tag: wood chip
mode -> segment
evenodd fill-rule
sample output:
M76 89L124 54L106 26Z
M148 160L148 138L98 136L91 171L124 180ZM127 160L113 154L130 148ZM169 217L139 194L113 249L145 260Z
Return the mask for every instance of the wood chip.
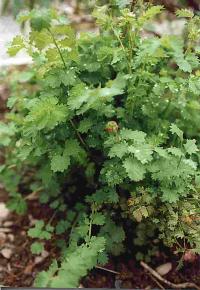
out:
M5 233L0 232L0 246L3 246L5 243L7 237Z
M35 259L34 264L36 265L41 263L49 256L49 252L45 251L43 251L41 255L42 256L37 256Z
M4 221L8 216L10 212L9 211L7 208L5 203L1 202L0 205L0 222Z
M23 274L28 274L26 275L31 274L33 273L33 269L35 265L33 262L30 262L26 267L23 272L25 273Z
M15 224L14 223L13 221L5 221L3 224L4 227L7 228L11 227Z
M10 259L13 253L11 249L7 248L5 248L1 250L0 253L4 258L9 259Z
M14 235L12 234L8 234L7 236L9 241L12 242L14 242Z

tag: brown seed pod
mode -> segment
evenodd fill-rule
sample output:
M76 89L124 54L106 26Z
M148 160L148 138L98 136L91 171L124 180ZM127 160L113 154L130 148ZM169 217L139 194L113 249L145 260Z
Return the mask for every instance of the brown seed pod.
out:
M116 133L119 129L119 128L118 124L114 121L109 121L106 125L105 130L109 133Z

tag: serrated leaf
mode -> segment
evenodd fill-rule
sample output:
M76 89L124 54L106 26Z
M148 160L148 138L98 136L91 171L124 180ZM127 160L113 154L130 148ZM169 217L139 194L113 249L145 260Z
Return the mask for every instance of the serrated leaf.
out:
M126 81L127 77L128 76L119 74L116 78L115 80L112 80L108 82L104 88L98 88L90 89L83 83L77 84L71 91L68 100L68 104L71 109L80 109L79 112L81 114L85 113L88 110L92 108L95 109L99 109L99 106L103 103L110 102L112 101L112 97L122 94L126 85Z
M31 27L35 30L40 32L43 29L49 29L51 25L51 21L53 17L53 12L52 10L42 9L35 9L30 12L30 19Z
M75 109L79 109L83 103L87 101L89 97L89 91L85 84L84 83L80 83L80 84L75 85L71 91L68 99L68 103L69 107L73 110Z
M92 127L93 123L91 119L85 119L81 120L79 124L78 131L81 133L87 133L91 127Z
M52 61L52 63L61 61L60 56L59 56L57 48L50 48L45 51L45 55L47 59L51 64Z
M170 127L170 132L171 130L172 134L176 134L182 141L183 139L183 131L178 128L176 124L172 124Z
M88 244L84 244L75 249L75 251L71 252L67 256L62 262L59 269L55 261L51 266L47 272L41 272L37 277L34 286L39 287L51 287L65 288L63 287L71 288L78 287L78 285L80 278L86 275L88 270L91 270L97 263L98 254L104 251L105 247L105 239L98 237L93 237Z
M178 66L182 71L191 73L192 71L192 67L190 63L187 59L183 58L185 57L181 55L177 55L175 56L176 58L176 62Z
M199 95L200 87L200 77L198 76L194 76L192 75L189 79L189 90L196 95Z
M138 18L138 22L140 26L142 26L147 22L153 19L157 14L161 13L161 11L162 11L164 7L161 5L157 5L153 6L149 8L145 11L144 11L143 15Z
M154 148L154 151L158 153L160 157L168 158L168 154L166 149L164 149L161 147L158 147Z
M21 49L25 48L24 41L22 37L23 36L17 35L19 36L14 37L10 46L7 51L7 53L11 56L15 56Z
M66 70L61 71L60 76L61 81L65 86L74 85L76 81L76 74L74 69L72 69L65 71Z
M36 99L36 100L31 109L25 120L25 121L28 126L30 122L31 123L35 126L35 130L41 130L45 128L48 129L52 129L60 123L65 122L68 116L68 110L66 106L58 103L58 99L55 97L48 97L50 98Z
M52 39L50 35L47 31L31 31L29 37L30 42L35 45L36 48L41 51L42 50L47 46L51 44L52 43Z
M56 234L60 235L61 234L62 234L67 231L70 227L70 222L67 220L61 220L57 223L56 228Z
M134 218L138 221L136 222L141 222L144 216L144 218L147 218L149 215L147 208L145 206L141 206L141 207L133 211L133 214Z
M176 15L179 17L190 18L192 18L194 15L193 11L188 9L180 9L176 11Z
M46 287L48 286L50 281L57 271L58 270L58 266L56 261L54 260L48 270L49 271L43 271L39 273L36 277L35 281L34 282L34 287Z
M24 199L20 193L15 193L10 199L7 204L7 206L10 210L15 212L20 215L25 214L27 210L27 204L25 199L24 201Z
M12 139L10 138L15 135L16 129L13 123L6 124L2 122L0 122L0 145L4 146L8 146Z
M108 156L112 158L113 157L117 157L122 158L128 151L128 144L124 143L117 143L119 144L114 144L111 148L109 152Z
M178 201L179 199L179 195L176 189L162 188L163 195L162 196L162 201L165 202L174 203Z
M144 179L144 177L146 170L144 166L136 159L131 157L128 158L127 157L123 163L123 167L125 168L129 178L132 180L137 182Z
M42 230L44 226L44 221L42 220L38 220L35 224L34 228L29 229L28 234L30 237L35 238L40 238L40 235Z
M128 140L134 140L136 143L141 144L145 142L146 133L145 133L141 131L136 131L138 130L133 131L129 129L122 129L120 133L120 135L123 139Z
M192 139L194 140L187 140L185 145L184 143L184 145L185 149L188 154L190 155L199 151L197 146L196 144L196 140Z
M145 164L151 161L152 160L152 156L153 152L152 146L151 146L147 144L141 144L138 146L132 145L128 147L128 151L131 153L133 153L136 158L143 164Z
M103 265L107 264L109 260L108 256L106 252L101 252L100 254L99 252L98 259L98 264L103 266Z
M32 254L36 254L37 255L41 254L44 250L44 245L42 243L38 242L34 242L31 246L31 250Z
M167 150L167 151L172 154L176 156L180 157L184 155L182 151L181 150L181 149L174 147L172 147Z
M105 216L102 214L98 212L99 213L95 213L92 217L92 223L96 225L104 225L105 223Z
M68 169L68 168L70 164L70 157L66 155L62 156L64 155L54 155L51 160L51 168L53 172L63 172Z

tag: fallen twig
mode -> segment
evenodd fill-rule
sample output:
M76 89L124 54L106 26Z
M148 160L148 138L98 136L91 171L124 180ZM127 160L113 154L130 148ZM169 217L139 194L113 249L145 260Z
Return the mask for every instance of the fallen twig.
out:
M196 283L188 282L177 284L175 284L165 279L153 269L144 262L142 260L140 263L142 267L152 274L152 275L160 281L173 288L177 289L194 288L200 290L200 287L195 284Z
M31 193L25 197L25 200L37 200L39 196L39 194L43 189L43 187L41 187Z
M120 273L116 271L105 268L100 266L96 266L95 268L103 270L114 274L119 275Z
M150 278L161 288L159 289L163 289L164 290L165 289L157 279L150 273L149 274Z

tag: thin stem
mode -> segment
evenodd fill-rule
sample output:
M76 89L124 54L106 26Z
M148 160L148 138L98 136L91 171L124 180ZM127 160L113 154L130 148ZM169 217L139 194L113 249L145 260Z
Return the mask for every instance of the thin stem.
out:
M50 225L55 217L58 211L59 210L56 210L51 217L47 224L48 225Z
M93 207L92 209L91 218L90 217L89 231L88 236L89 234L89 241L91 239L92 231L92 226L94 211Z
M87 145L78 131L73 121L74 120L69 119L71 120L69 120L72 126L76 133L76 134L80 141L87 151L89 151L89 149Z
M91 239L92 233L92 221L90 221L89 235L89 239Z
M63 56L61 51L53 34L51 30L49 29L47 29L50 34L57 49L59 53L61 59L63 63L64 68L67 69L67 67ZM87 151L89 150L87 145L84 141L77 129L73 121L74 120L69 119L71 120L69 120L72 126L75 131L77 136L82 144L86 149Z
M178 163L177 168L178 169L181 163L183 156L184 155L181 155ZM181 148L183 151L183 140L181 138Z
M67 69L67 67L64 59L61 51L53 34L49 28L46 30L48 30L51 36L56 47L58 51L62 61L65 69Z
M72 234L77 223L79 218L79 214L77 212L76 215L73 221L70 232L69 236L68 245L69 245L72 239Z
M127 52L125 48L119 35L118 36L118 32L117 34L112 24L111 27L111 28L114 34L117 38L119 42L122 49L126 55L127 60L128 62L129 72L130 74L132 70L131 67L129 56L129 54L127 54Z

